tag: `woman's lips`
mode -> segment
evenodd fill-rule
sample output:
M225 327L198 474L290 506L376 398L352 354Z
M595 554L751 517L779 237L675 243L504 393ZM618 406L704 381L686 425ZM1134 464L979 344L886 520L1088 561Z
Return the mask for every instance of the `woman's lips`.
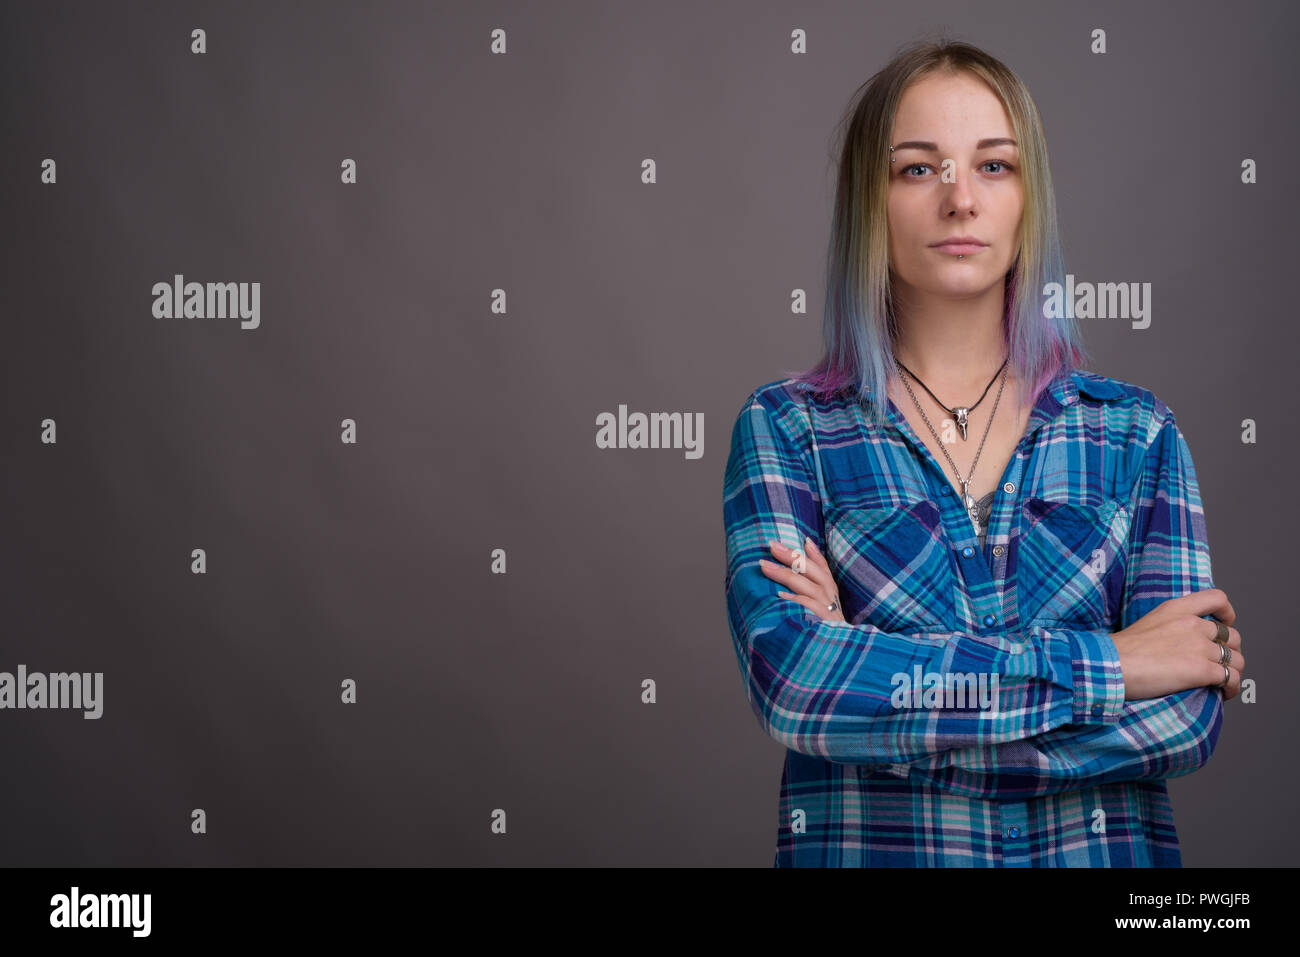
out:
M964 243L947 243L931 247L943 253L961 255L968 255L981 251L988 247L982 244Z

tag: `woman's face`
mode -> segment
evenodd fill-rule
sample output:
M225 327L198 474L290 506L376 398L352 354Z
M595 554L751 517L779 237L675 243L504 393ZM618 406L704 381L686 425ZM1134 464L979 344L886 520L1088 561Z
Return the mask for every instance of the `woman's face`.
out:
M889 249L893 280L905 298L908 287L942 298L970 298L1003 281L1019 253L1019 230L1024 204L1019 158L1010 118L999 100L982 80L968 72L955 75L931 74L912 83L902 95L893 130L888 199ZM983 244L974 248L938 245L956 236L971 236Z

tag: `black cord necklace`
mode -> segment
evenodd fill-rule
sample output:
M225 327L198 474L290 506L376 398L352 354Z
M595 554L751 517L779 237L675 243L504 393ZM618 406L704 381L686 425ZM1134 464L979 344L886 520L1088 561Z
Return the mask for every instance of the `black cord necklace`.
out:
M994 374L977 402L970 406L964 407L949 408L941 401L933 393L920 378L895 357L895 361L913 378L919 383L937 404L947 412L957 423L963 440L967 439L968 416L970 411L977 407L986 395L989 389L1009 360L1009 356Z

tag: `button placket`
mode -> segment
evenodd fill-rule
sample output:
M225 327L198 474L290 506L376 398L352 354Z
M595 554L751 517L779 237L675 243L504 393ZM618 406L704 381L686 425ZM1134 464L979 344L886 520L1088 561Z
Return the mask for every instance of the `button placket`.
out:
M986 541L994 536L995 527L999 538L1004 538L1014 519L1018 506L1018 497L1014 497L1018 487L1020 475L1026 460L1020 456L1021 449L1018 447L1010 464L1011 475L1000 487L1001 495L995 495L990 513ZM1004 586L1007 557L1007 546L1000 542L993 545L991 549L991 573L994 581L999 584L1000 591L1004 590Z
M985 534L985 542L997 532L1000 538L1006 535L1001 526L1009 523L1009 516L1015 515L1015 498L1008 504L1002 499L1015 495L1020 471L1024 465L1019 446L1008 464L1010 477L996 490L1001 493L993 496ZM990 574L992 580L998 587L998 610L1002 611L1004 592L1002 585L1005 576L1007 546L999 542L991 547L992 561L987 563L982 552L966 548L961 551L963 558L973 558L980 561L982 568ZM988 613L982 616L981 620L984 626L990 629L1006 622L1000 615ZM967 551L972 551L974 555L968 555Z
M1006 563L1007 546L998 542L991 549L994 560L990 562L981 548L970 544L954 546L963 577L973 585L992 581L996 588L996 594L978 602L985 607L972 609L987 630L1004 624L1003 616L1004 590L1002 586ZM1015 501L1008 505L1001 501L1004 496L1014 496L1025 460L1021 457L1022 446L1018 446L1008 464L1006 480L995 489L1002 495L994 495L985 532L985 542L997 531L998 537L1005 538L1006 532L1002 526L1008 526L1015 511ZM940 520L949 531L955 525L962 530L953 541L976 538L960 498L946 479L938 490Z
M1029 815L1027 802L1009 802L999 805L999 825L1004 867L1029 867Z

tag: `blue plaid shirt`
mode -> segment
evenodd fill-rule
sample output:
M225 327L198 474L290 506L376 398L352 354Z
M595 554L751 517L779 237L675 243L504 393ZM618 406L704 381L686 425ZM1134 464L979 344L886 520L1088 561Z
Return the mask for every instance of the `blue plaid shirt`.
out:
M889 400L889 427L878 431L852 396L820 401L793 379L769 383L750 394L734 425L724 483L727 613L746 694L763 729L787 748L781 781L775 866L1181 866L1181 857L1165 780L1206 765L1219 739L1223 694L1205 686L1159 698L1127 701L1113 635L1170 598L1213 587L1205 521L1190 452L1169 408L1145 388L1077 369L1042 392L996 491L984 547L944 470ZM778 591L757 565L771 539L799 549L807 535L825 555L839 589L845 623L825 621Z

